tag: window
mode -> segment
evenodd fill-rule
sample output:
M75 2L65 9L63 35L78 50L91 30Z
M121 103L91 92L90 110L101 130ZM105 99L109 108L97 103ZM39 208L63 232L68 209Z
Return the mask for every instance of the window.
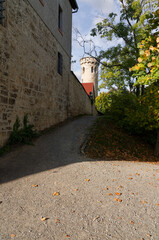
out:
M85 67L83 67L83 73L85 73Z
M91 68L91 73L93 73L93 65Z
M0 0L0 24L4 25L3 24L4 14L4 10L5 10L3 6L3 3L6 1L4 0Z
M58 72L61 76L62 75L63 65L63 58L60 52L58 52Z
M62 18L63 12L61 7L60 6L59 4L58 18L58 26L59 30L63 31L62 30Z

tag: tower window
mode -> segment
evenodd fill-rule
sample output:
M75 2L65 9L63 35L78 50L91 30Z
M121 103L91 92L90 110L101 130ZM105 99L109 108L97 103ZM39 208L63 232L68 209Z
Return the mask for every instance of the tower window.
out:
M83 73L85 73L85 67L83 67Z
M62 30L62 22L63 12L61 7L59 4L58 17L58 26L59 30L63 31Z
M0 24L4 25L3 24L4 14L4 10L5 10L3 6L3 3L6 1L4 0L0 0Z
M91 73L93 73L93 65L91 68Z
M59 51L58 53L58 72L61 76L62 75L63 69L63 57L61 53Z

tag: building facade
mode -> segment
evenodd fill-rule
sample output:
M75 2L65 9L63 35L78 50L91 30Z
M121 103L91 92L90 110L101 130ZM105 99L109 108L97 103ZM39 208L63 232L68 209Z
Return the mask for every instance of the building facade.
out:
M91 105L90 100L82 87L74 75L70 72L71 56L72 17L72 11L76 11L78 7L75 0L22 0L5 0L2 7L6 10L1 11L0 20L0 146L3 146L7 140L12 130L13 125L17 116L22 120L25 114L28 114L30 123L34 124L35 128L39 131L63 121L69 117L76 116L80 114L87 114L91 113ZM81 96L80 103L76 101Z

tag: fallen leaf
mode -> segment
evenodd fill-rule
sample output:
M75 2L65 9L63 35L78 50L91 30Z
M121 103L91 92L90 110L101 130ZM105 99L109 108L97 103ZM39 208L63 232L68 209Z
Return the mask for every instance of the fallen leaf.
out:
M138 173L135 174L138 176L140 176L140 174Z
M134 178L131 177L127 179L131 180Z
M89 182L91 180L89 179L85 179L85 181Z
M49 218L44 217L43 218L42 216L41 221L45 221Z
M14 234L9 235L12 237L10 238L13 238L17 236Z
M117 198L113 199L118 202L122 202L122 200Z
M109 190L109 188L105 188L105 190Z
M134 224L134 222L132 221L129 222L132 224Z
M131 194L134 195L133 191Z
M159 177L157 180L159 181Z
M66 238L70 238L70 235L66 235Z
M58 219L56 219L56 223L60 223L60 220Z
M100 218L99 215L98 217L96 217L92 220L94 221Z
M59 192L55 192L51 195L55 196L59 196L61 194Z
M124 187L120 185L119 188L123 188Z
M146 240L144 238L140 238L140 240Z
M111 193L106 194L109 196L110 196L114 195Z
M108 188L111 188L111 186L108 186Z
M33 184L32 187L38 187L38 185L37 184Z
M159 203L157 203L156 206L159 206Z
M116 192L115 194L119 196L121 196L123 194L121 193Z
M146 235L146 236L151 237L153 235L147 234Z
M142 204L148 203L149 202L142 200L144 201L141 201Z
M78 191L78 189L74 189L74 191Z

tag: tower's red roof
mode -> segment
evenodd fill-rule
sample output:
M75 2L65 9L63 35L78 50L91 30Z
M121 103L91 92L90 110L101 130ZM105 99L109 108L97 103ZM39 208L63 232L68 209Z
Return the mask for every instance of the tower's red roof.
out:
M82 83L83 86L88 95L90 95L90 92L94 93L93 92L93 83Z

